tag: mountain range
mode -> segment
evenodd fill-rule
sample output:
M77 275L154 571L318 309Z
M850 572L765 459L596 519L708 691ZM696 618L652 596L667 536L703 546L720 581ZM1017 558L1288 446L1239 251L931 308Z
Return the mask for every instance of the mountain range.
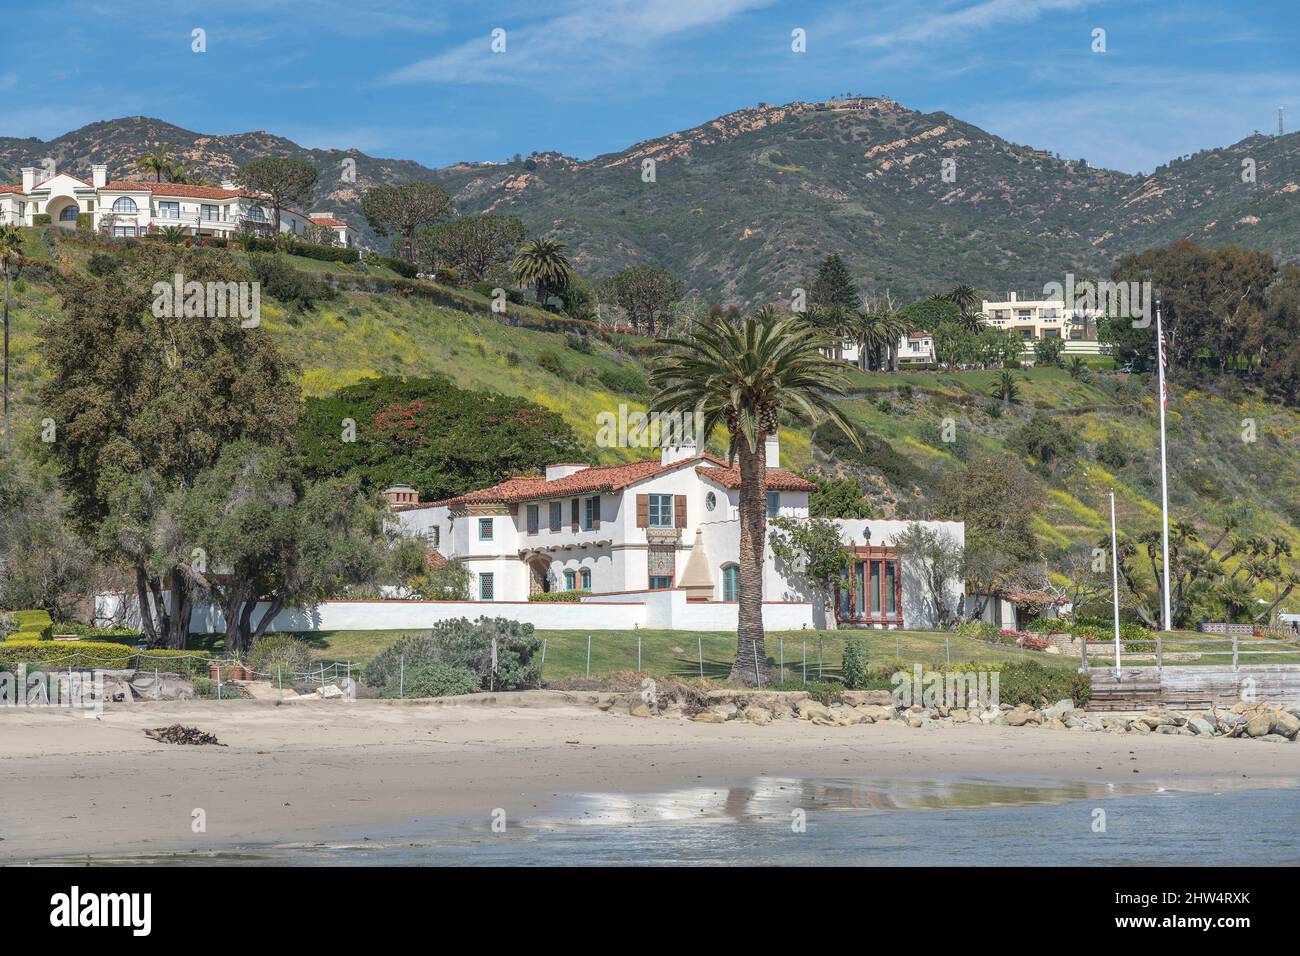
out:
M1033 290L1068 273L1104 274L1121 255L1185 237L1208 245L1239 244L1295 260L1300 249L1300 134L1249 137L1235 144L1173 159L1148 175L1124 174L1007 141L946 113L920 113L883 97L747 107L699 126L584 161L548 151L502 163L468 162L435 169L407 160L376 158L351 149L308 149L265 131L213 137L140 116L93 123L48 141L0 137L0 179L17 183L22 168L52 157L58 167L88 177L91 162L107 162L110 178L146 178L133 166L138 156L167 144L190 173L216 183L230 178L241 164L270 154L305 159L321 171L310 211L333 210L375 240L360 211L359 198L369 186L424 179L447 187L460 213L490 212L520 217L532 235L549 234L567 241L579 271L595 279L631 264L658 264L681 276L691 293L713 300L750 304L787 298L828 252L840 252L865 290L905 300L962 282L987 291ZM354 164L355 180L343 175Z

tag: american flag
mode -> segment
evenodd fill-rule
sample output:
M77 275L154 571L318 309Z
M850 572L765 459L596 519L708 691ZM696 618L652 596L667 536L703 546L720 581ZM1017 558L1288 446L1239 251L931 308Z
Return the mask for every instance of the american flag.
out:
M1160 383L1161 398L1162 408L1167 408L1167 388L1164 373L1167 368L1167 360L1166 349L1167 345L1163 328L1161 327L1158 337L1158 360L1161 368Z

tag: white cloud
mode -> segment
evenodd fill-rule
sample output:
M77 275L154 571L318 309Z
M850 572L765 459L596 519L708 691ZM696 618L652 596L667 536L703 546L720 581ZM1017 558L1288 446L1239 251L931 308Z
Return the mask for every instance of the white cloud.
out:
M520 81L543 76L553 83L567 77L587 79L610 68L625 72L642 59L643 54L667 39L728 21L743 13L770 5L770 0L575 0L561 13L517 27L503 17L501 23L485 28L482 36L396 70L381 78L384 84ZM506 31L506 50L502 53L491 52L491 30L498 26Z

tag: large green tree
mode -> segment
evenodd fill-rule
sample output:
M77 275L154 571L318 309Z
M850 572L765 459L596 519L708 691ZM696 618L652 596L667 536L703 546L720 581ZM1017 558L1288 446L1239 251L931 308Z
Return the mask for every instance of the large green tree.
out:
M247 189L270 196L273 207L273 221L276 234L280 231L282 209L295 205L309 203L317 178L317 170L310 164L304 161L281 157L269 157L254 161L241 167L236 174L236 181Z
M104 555L127 566L134 578L147 638L155 646L185 647L195 582L192 554L182 553L173 493L191 486L229 444L244 438L276 448L291 443L300 408L295 372L263 327L244 328L239 317L185 317L159 304L154 287L170 286L178 273L188 282L250 281L253 277L224 252L148 246L127 252L121 267L97 278L72 275L62 282L63 307L48 320L41 334L47 378L40 391L41 416L49 419L50 451L60 467L74 525Z
M413 264L415 260L415 241L417 232L441 222L453 214L453 208L450 196L442 187L424 181L415 181L404 184L374 187L366 191L361 200L362 210L371 226L381 236L396 235L400 240L403 260Z
M654 266L639 265L626 267L607 279L608 296L627 313L634 330L642 331L651 336L656 335L656 323L683 294L682 281L668 271Z
M462 278L470 282L482 281L491 267L508 262L515 248L525 239L525 228L519 218L491 215L472 215L456 218L422 230L418 245L433 263L452 265L459 270Z
M363 493L357 478L327 479L305 485L294 455L284 449L242 440L225 447L216 463L199 476L192 487L178 490L174 507L185 543L202 548L205 567L195 571L196 580L224 615L227 654L239 656L248 650L287 606L304 606L337 593L347 585L371 581L384 564L384 508L378 496Z
M522 245L511 265L511 272L514 279L521 286L534 288L537 302L543 305L554 295L562 295L575 273L565 251L567 244L558 240L543 238L527 242Z
M857 311L861 306L861 294L848 268L837 253L828 254L819 266L807 290L808 305L817 305L827 307L837 306Z
M673 350L652 369L652 384L658 389L650 405L655 411L700 414L705 436L721 426L728 435L728 461L738 460L740 477L740 523L737 651L730 678L749 685L765 667L764 634L762 615L762 575L767 538L765 496L766 489L765 444L767 436L776 434L782 408L814 420L824 417L835 423L856 443L857 433L832 399L845 393L844 367L822 354L834 344L800 318L776 318L767 310L737 323L716 315L699 321L688 336L664 340Z
M460 389L443 376L425 378L382 377L364 380L323 398L307 398L299 437L306 473L313 478L357 475L372 492L400 483L414 487L424 499L441 499L495 483L516 474L538 471L554 461L573 460L584 452L568 424L557 414L524 399L493 392Z

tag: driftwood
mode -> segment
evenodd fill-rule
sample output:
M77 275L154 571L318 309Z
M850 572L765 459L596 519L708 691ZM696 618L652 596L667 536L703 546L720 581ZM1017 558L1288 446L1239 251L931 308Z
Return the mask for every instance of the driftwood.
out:
M186 727L180 724L174 724L166 727L156 728L145 728L144 733L151 738L163 742L185 745L205 745L228 746L219 742L215 735L201 731L194 727Z

